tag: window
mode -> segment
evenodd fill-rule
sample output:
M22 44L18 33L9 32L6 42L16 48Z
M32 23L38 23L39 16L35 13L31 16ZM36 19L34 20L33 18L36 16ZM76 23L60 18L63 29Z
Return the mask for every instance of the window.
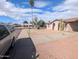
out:
M5 26L4 25L0 25L0 40L9 35L9 33Z

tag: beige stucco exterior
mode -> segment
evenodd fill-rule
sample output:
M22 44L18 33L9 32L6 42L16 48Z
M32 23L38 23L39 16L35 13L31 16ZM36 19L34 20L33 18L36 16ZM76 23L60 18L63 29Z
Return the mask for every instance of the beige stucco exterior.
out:
M63 31L67 31L71 32L74 31L78 31L78 21L72 21L66 22L62 21L64 22L64 27ZM47 24L47 29L50 29L54 31L60 31L60 30L59 26L60 28L59 23L61 22L58 20L56 20L51 23Z
M49 24L46 25L47 29L49 29L53 30L53 23Z
M49 24L47 24L46 28L47 26L47 29L55 30L53 31L58 31L58 27L59 21L55 21Z
M58 31L59 30L58 27L59 29L58 23L59 25L59 21L52 22L56 25L54 25L54 31Z
M64 30L67 31L72 31L72 29L70 25L71 24L67 24Z

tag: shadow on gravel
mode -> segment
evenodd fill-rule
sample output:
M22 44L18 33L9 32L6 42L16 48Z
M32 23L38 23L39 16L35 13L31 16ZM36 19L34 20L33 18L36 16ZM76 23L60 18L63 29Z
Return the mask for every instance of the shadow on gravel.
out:
M10 52L9 50L8 55L11 57L8 59L36 59L37 58L36 53L36 49L33 42L31 38L20 38L22 39L18 39L16 42L14 47L10 49Z

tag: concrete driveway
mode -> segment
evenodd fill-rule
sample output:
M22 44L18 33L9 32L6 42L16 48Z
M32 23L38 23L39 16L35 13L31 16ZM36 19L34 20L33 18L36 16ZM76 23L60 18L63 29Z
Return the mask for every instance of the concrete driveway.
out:
M17 39L16 38L15 46L12 48L10 48L10 52L9 50L7 54L11 57L7 59L36 59L37 58L36 53L36 49L34 44L31 38L28 38L27 30L25 29L24 29L22 30L21 31Z

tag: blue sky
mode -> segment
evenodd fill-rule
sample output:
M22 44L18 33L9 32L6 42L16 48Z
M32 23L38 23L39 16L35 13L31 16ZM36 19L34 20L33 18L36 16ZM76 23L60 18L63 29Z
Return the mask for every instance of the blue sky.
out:
M77 17L77 13L78 9L77 11L78 4L77 6L78 3L77 2L79 1L75 0L35 0L35 3L33 9L33 13L34 17L38 17L38 19L41 19L46 21L46 22L51 20L58 19L64 19L68 18ZM2 21L6 22L21 23L25 20L30 21L31 19L31 15L32 17L31 12L30 5L29 4L29 0L0 0L0 22L4 22Z

